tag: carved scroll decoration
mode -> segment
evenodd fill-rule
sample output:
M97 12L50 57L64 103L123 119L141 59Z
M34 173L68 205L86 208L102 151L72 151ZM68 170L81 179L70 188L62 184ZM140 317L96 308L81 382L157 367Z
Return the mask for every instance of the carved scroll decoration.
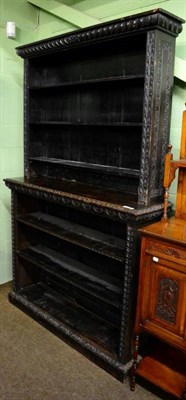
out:
M107 206L106 202L103 206L99 200L94 200L78 196L68 193L68 195L62 192L57 191L32 185L27 186L26 184L18 184L12 180L11 182L7 178L5 181L7 187L21 193L34 197L43 199L49 201L55 202L87 212L100 215L114 220L118 220L122 222L132 221L135 223L139 223L145 220L150 222L158 218L162 215L162 205L154 205L149 208L149 212L144 214L144 211L140 212L140 210L130 210L126 212L120 205L118 208L116 204L115 208Z
M172 91L172 78L173 58L171 38L167 39L167 36L160 37L153 31L148 33L147 40L147 56L146 71L144 103L143 136L142 134L141 175L138 193L139 197L139 202L142 204L148 204L150 198L152 199L163 195L164 158L165 156L168 142L170 113L170 99ZM166 56L167 60L165 76L163 74L163 60ZM156 67L154 62L156 50L158 53L158 63ZM161 100L162 92L165 92L163 106ZM151 158L151 170L149 164L149 158ZM154 108L153 117L152 114L152 103ZM154 88L154 81L156 81L156 85ZM162 150L160 155L158 149ZM154 45L158 40L158 44Z
M150 251L155 251L155 252L167 255L173 257L178 258L182 260L186 260L186 251L182 250L172 247L163 246L159 244L155 244L154 242L150 241L149 240L147 247L147 251L152 250Z
M151 114L151 109L153 94L154 70L155 45L155 32L153 31L148 34L147 41L147 52L146 71L146 75L144 93L144 109L143 130L142 139L141 162L141 174L138 192L139 199L139 203L147 204L148 200L148 183L150 171L149 170L149 164L150 142L150 135L151 121L149 117Z
M163 195L163 188L164 166L164 160L167 149L168 139L169 135L170 113L170 102L172 94L173 80L173 75L172 71L173 67L173 57L171 39L170 37L168 42L168 40L164 38L159 40L158 55L157 80L156 90L155 109L155 123L153 128L154 132L153 136L154 140L151 157L152 161L152 167L150 185L150 197L153 198L153 197ZM162 74L162 68L163 60L166 56L166 60L167 59L165 75L163 78ZM164 97L163 106L161 100L162 92L165 92ZM161 139L161 145L158 146L158 140L159 136ZM160 155L157 148L161 149L161 153ZM157 133L160 131L161 135ZM162 87L164 84L165 88ZM158 173L156 172L158 169Z
M158 290L158 299L156 309L156 315L160 318L168 322L169 323L174 324L176 319L177 306L179 289L178 283L168 278L164 278L160 280Z

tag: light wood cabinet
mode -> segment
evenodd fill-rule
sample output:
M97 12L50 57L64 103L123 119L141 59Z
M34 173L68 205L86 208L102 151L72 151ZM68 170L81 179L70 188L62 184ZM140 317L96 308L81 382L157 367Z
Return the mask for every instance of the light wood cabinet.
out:
M178 161L174 161L170 151L166 157L164 186L168 189L174 177L175 170L179 167L178 192L179 199L177 199L175 216L171 218L167 218L166 210L168 198L168 192L165 191L165 208L164 216L161 221L145 227L141 229L141 248L140 271L137 308L135 328L135 340L134 363L131 371L132 389L134 391L135 383L135 374L143 377L178 398L182 399L186 399L186 230L185 205L185 194L183 189L185 184L186 172L186 149L185 145L186 133L186 111L183 112L183 123L181 152L182 158ZM137 360L139 349L142 346L143 357L139 364ZM147 333L148 340L146 345L141 343L143 341L142 334ZM183 192L183 199L180 197Z

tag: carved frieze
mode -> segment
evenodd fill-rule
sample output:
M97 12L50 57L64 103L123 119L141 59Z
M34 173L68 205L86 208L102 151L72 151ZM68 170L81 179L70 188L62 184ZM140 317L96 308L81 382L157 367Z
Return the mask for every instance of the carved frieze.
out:
M183 21L165 13L161 10L156 9L150 12L127 17L113 21L110 23L99 24L95 26L78 31L78 33L74 32L68 34L57 36L53 38L47 39L39 43L22 46L17 49L17 54L23 58L27 58L45 54L53 53L57 51L65 49L69 47L79 46L87 43L93 42L107 38L126 34L132 31L145 30L151 29L157 27L163 31L167 31L174 36L177 36L182 30L181 24Z
M186 250L183 249L181 250L177 248L166 245L161 245L160 243L156 243L152 241L148 241L147 246L147 252L150 251L154 251L158 253L166 255L172 257L178 258L184 260L186 260Z
M147 209L125 209L124 207L100 201L99 200L81 196L74 195L73 193L66 193L51 189L29 184L7 179L5 179L6 186L18 192L23 193L27 195L47 200L48 201L57 202L61 204L88 212L109 218L114 220L118 220L124 222L130 221L136 224L143 222L144 220L149 222L155 219L160 217L162 215L163 205L159 204L154 205L149 208L147 213Z

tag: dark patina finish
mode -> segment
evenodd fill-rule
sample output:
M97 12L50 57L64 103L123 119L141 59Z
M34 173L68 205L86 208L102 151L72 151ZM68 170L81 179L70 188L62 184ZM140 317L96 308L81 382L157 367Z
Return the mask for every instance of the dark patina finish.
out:
M181 32L182 20L160 9L149 12L131 16L26 45L17 48L17 54L24 59L25 82L24 87L24 156L24 178L6 179L5 183L12 190L13 256L14 289L10 296L10 300L42 322L101 366L122 380L130 366L131 341L136 301L136 291L138 276L139 244L138 228L161 218L163 210L163 182L164 160L169 134L175 42L175 37Z

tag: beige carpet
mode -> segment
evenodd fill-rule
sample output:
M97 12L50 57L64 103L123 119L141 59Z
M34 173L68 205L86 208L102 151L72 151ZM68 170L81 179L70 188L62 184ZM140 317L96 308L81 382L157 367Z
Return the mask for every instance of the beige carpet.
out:
M73 349L17 308L13 305L9 303L7 295L11 288L10 284L0 286L0 344L1 348L0 359L0 400L111 400L153 400L162 399L165 397L159 397L137 383L135 392L130 392L128 380L123 384Z

